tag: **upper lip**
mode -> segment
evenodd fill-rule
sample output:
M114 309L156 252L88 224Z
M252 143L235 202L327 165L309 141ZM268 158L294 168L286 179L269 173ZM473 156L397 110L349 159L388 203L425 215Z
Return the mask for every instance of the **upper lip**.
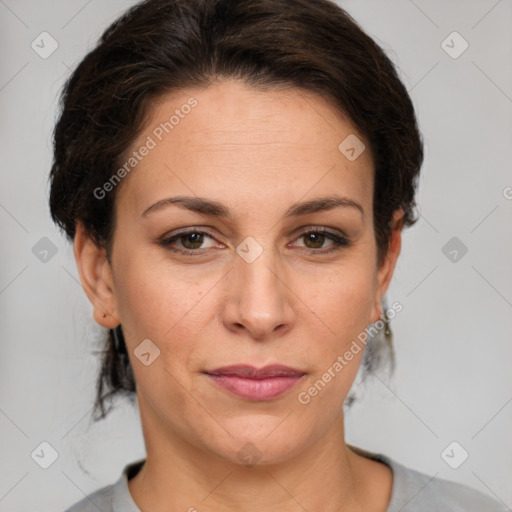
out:
M224 375L235 376L243 378L261 379L275 377L299 377L305 374L305 372L286 366L277 364L273 364L261 368L257 368L250 365L233 365L221 367L210 371L204 372L210 375Z

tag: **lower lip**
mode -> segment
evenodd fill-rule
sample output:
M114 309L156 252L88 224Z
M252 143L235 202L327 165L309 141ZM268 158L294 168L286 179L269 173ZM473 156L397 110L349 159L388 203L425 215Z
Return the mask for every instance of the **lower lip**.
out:
M293 376L285 377L285 376L260 379L245 378L229 375L211 375L207 374L218 386L240 397L250 400L269 400L283 394L295 386L302 376Z

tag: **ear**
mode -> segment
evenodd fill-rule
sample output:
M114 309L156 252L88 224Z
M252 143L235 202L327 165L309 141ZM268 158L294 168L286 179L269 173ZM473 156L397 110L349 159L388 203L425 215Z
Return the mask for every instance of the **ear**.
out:
M91 238L81 221L78 221L74 241L74 254L81 282L84 290L94 308L94 319L100 325L106 328L112 328L118 325L120 322L117 312L112 273L110 265L106 257L106 250L98 247Z
M387 254L384 260L378 269L376 278L377 282L375 296L371 314L371 323L377 322L381 316L382 312L382 299L386 292L392 277L401 248L401 236L403 225L403 219L404 211L400 209L394 212L391 222L391 228L390 237Z

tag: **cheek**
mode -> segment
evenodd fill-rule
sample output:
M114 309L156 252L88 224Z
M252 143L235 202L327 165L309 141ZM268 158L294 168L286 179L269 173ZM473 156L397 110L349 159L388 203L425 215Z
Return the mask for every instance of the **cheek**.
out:
M308 402L308 414L331 414L325 411L337 411L343 402L356 376L365 348L365 330L369 325L374 289L374 274L371 267L371 262L359 257L357 262L351 261L317 282L309 299L305 302L315 314L315 325L320 327L310 328L309 338L313 341L307 346L308 359L312 366L311 376L301 389L303 399Z
M190 364L206 318L202 298L206 287L196 279L189 278L187 273L181 272L162 262L156 264L148 259L143 250L138 254L119 262L117 275L116 292L119 315L122 323L126 328L126 342L132 357L132 364L138 388L144 395L147 402L153 404L154 409L158 411L160 397L165 394L169 409L183 411L191 405L182 390L191 388ZM147 367L137 361L137 347L144 339L150 339L160 350L158 357Z
M361 336L367 327L371 308L372 274L362 270L359 272L341 273L331 278L320 293L316 293L308 304L315 313L316 325L320 325L321 330L309 328L310 332L308 337L311 341L307 347L307 359L310 363L311 374L298 391L299 410L312 422L319 418L334 420L344 401L354 381L365 350L365 338Z
M173 336L174 332L191 325L190 316L199 305L209 285L191 271L185 272L165 261L154 262L148 260L143 251L138 254L119 263L119 281L116 285L116 293L119 315L128 328L141 336L163 340Z
M221 313L230 282L221 280L222 271L212 271L209 266L175 264L165 254L149 258L151 251L140 250L127 257L120 257L116 263L116 294L119 314L123 324L140 340L147 338L161 341L163 345L173 344L173 351L183 351L197 339L201 328L215 328L216 318ZM323 340L322 347L324 352L317 355L323 360L342 348L367 327L374 293L374 274L370 259L354 252L338 265L298 268L287 275L288 287L293 291L289 298L295 311L295 323L309 338ZM130 254L121 250L119 254ZM173 340L179 340L178 347Z
M374 274L365 261L363 259L358 263L343 265L319 281L311 299L312 303L311 307L317 314L335 333L346 335L364 329L368 324L375 291Z

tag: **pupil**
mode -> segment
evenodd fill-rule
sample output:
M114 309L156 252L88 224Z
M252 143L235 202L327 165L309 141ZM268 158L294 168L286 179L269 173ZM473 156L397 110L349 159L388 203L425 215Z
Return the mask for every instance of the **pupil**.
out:
M201 239L202 235L198 233L191 233L189 234L188 234L183 237L186 243L183 245L187 246L187 243L189 243L191 238L192 239L197 238L196 240L192 240L191 245L197 244L201 245ZM195 248L195 247L196 246L192 247Z
M321 247L322 243L322 240L324 235L315 233L310 233L311 234L307 235L311 241L311 237L313 240L313 244L318 244L319 242Z

